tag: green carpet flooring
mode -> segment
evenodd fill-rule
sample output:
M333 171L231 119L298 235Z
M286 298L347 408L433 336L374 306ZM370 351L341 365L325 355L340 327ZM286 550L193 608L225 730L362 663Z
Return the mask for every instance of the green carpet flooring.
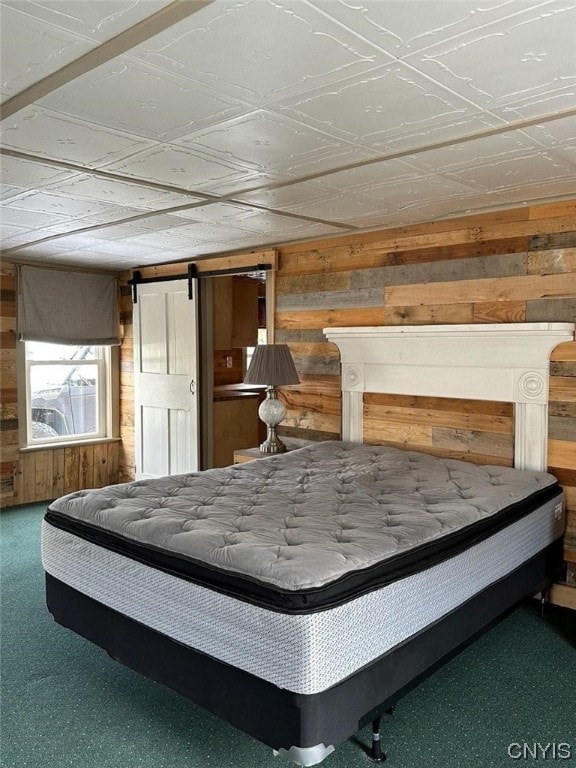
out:
M272 755L271 750L175 693L124 668L88 642L55 624L45 608L39 548L39 531L44 505L35 504L7 510L1 513L2 689L1 768L282 768L290 763ZM511 759L507 752L510 743L569 743L572 759L527 760L532 764L570 768L576 767L576 613L553 608L544 621L530 605L519 609L404 698L393 715L384 719L383 740L390 768L512 768L527 761ZM324 768L353 768L372 765L355 741L369 742L367 728L323 761Z

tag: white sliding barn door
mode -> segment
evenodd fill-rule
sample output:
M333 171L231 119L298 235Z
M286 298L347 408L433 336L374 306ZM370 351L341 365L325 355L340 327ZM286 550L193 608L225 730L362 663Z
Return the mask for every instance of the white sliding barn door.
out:
M199 430L197 382L198 364L198 342L197 295L196 284L193 301L188 298L188 284L186 279L138 285L138 297L134 307L134 360L136 478L141 479L195 471L199 468Z

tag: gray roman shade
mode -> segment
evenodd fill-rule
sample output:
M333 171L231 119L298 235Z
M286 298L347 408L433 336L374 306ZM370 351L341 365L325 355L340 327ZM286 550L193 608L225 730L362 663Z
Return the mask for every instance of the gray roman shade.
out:
M68 344L115 345L120 344L118 317L117 284L115 275L68 271L21 265L18 269L18 339L25 341L38 341Z

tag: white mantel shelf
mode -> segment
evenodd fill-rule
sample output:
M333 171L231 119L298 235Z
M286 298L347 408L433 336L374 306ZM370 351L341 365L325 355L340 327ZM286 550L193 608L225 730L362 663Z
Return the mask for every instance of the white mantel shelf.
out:
M355 327L337 327L324 329L325 336L338 346L341 354L343 403L342 436L345 440L362 441L362 392L371 392L503 401L515 403L515 467L542 470L546 468L546 451L548 420L548 384L550 355L555 346L563 342L574 340L575 325L570 323L504 323L496 324Z

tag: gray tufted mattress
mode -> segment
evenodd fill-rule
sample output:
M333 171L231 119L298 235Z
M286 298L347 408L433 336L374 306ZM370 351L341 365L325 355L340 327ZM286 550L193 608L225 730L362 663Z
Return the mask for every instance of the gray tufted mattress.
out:
M328 692L398 649L519 569L561 537L564 523L561 491L553 475L494 466L481 466L388 447L327 441L236 466L73 493L50 504L43 526L43 561L48 577L178 644L295 695L313 696Z

